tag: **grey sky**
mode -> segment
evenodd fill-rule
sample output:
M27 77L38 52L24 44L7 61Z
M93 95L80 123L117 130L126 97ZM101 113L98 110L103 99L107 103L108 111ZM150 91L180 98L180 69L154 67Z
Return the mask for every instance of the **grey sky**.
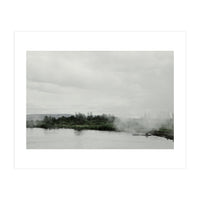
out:
M27 51L27 114L50 113L68 113L72 114L76 112L86 113L91 112L95 114L108 113L120 116L141 116L145 113L158 114L162 112L173 112L173 52L171 51L120 51L64 51L60 52L46 51Z

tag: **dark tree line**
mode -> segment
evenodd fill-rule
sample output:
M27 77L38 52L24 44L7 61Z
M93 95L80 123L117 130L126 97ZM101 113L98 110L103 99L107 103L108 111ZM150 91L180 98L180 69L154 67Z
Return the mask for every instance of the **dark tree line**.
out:
M31 121L27 121L27 127L30 128L36 127L48 129L57 128L71 128L79 130L87 129L100 130L104 130L115 131L116 129L114 125L114 123L115 117L111 115L104 115L106 114L100 115L93 115L91 114L87 115L79 113L78 114L72 115L68 117L61 117L57 118L49 116L45 116L43 120L39 121L34 121L36 122Z

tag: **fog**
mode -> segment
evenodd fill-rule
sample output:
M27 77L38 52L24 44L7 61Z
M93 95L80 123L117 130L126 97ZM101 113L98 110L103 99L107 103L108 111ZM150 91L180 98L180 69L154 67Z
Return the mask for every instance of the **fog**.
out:
M144 134L152 130L158 130L161 128L173 129L174 124L174 120L173 117L169 116L168 118L130 118L123 118L121 117L116 119L114 123L116 128L120 131L122 131L135 134Z

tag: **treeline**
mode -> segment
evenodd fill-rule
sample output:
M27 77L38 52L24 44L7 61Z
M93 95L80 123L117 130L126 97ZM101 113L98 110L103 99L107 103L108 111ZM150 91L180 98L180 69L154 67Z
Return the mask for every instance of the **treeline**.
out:
M99 115L95 115L89 114L87 115L79 113L74 115L58 117L58 118L50 116L45 116L43 120L27 120L26 124L27 128L41 128L48 129L65 128L69 128L77 130L91 130L114 131L120 131L125 132L132 133L133 131L137 133L145 133L146 136L150 136L154 135L155 136L164 137L168 139L174 139L173 119L169 119L165 121L166 122L159 125L154 121L150 122L154 124L153 126L149 128L149 124L148 120L140 119L129 119L125 121L123 121L116 117L112 115L105 115L107 114Z
M27 121L27 128L36 128L34 127L41 128L49 129L58 128L72 128L78 130L83 130L85 129L98 130L117 131L114 125L114 123L115 117L111 115L104 115L106 114L100 115L93 115L91 114L87 115L79 113L79 114L72 115L68 117L62 117L56 118L49 116L45 116L43 120L37 121Z
M163 138L174 140L174 131L173 129L169 129L162 127L157 130L152 130L146 133L146 136L152 136L165 137Z

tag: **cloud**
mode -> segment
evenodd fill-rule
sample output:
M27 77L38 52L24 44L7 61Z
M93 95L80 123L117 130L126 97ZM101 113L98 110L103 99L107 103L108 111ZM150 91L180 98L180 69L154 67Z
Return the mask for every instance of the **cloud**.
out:
M173 112L173 52L169 51L164 52L162 51L156 52L112 51L108 52L104 51L99 52L95 51L88 52L84 51L61 52L37 51L27 51L27 113L69 113L80 112L109 113L119 115L134 115L143 113L147 111L152 112L159 112L164 111L169 112Z

